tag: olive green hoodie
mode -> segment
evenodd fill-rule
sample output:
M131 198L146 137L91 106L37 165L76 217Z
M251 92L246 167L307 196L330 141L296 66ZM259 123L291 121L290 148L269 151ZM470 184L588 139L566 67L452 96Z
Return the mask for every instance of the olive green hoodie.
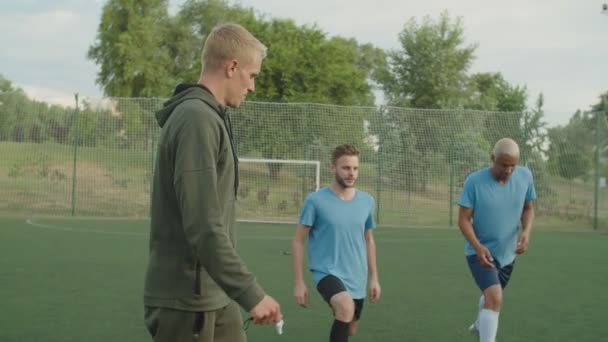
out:
M225 307L232 299L248 312L263 299L264 293L235 250L235 211L236 189L238 185L238 162L234 152L230 122L226 111L206 88L198 85L179 85L174 95L156 115L161 129L153 182L149 252L149 262L146 274L144 292L144 302L145 306L162 307L191 311L210 311Z

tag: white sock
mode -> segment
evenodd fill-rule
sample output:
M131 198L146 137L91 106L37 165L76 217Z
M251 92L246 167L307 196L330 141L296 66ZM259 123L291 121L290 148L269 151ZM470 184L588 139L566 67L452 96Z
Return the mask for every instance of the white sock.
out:
M480 342L494 342L497 334L498 324L499 312L494 311L489 309L482 309L479 315L479 323L478 327L479 331Z
M482 294L479 299L478 306L478 313L475 322L475 327L479 328L479 316L481 312L484 308L485 304L485 298L483 294Z

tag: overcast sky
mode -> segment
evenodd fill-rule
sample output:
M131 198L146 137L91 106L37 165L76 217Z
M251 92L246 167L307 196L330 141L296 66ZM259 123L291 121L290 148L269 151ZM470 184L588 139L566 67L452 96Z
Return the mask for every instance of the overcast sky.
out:
M292 18L299 24L314 23L328 34L356 38L359 42L370 43L385 49L399 49L397 37L405 22L413 16L419 20L428 15L436 19L443 10L448 10L451 16L462 16L467 44L477 44L476 57L471 72L501 72L510 84L527 86L530 105L541 91L545 96L545 119L550 125L565 124L576 109L588 109L590 105L598 102L600 93L608 91L608 15L601 15L601 5L607 0L522 0L500 1L466 0L440 1L436 0L414 1L392 0L239 0L242 4L274 17ZM73 94L77 92L82 96L98 98L103 94L95 82L98 67L86 58L87 49L94 41L104 1L98 0L0 0L0 73L31 96L41 100L58 103L73 103ZM171 7L173 12L184 0L171 0Z

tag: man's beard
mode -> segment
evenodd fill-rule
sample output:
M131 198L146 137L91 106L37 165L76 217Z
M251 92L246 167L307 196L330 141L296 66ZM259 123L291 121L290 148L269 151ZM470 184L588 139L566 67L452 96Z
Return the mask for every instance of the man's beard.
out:
M345 188L345 189L354 187L354 181L352 185L348 185L345 181L344 178L342 178L337 175L335 177L336 182L343 188Z
M500 174L498 177L499 180L504 182L508 181L511 175L512 174Z

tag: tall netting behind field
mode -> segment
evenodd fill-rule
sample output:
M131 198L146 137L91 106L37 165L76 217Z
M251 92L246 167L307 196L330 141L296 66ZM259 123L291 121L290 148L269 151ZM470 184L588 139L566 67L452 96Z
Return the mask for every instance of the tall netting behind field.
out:
M311 104L289 104L246 102L237 110L233 111L234 130L239 155L244 158L259 158L266 159L319 161L320 186L328 185L331 179L329 169L331 152L334 146L344 143L357 143L364 151L364 161L373 155L373 145L363 142L370 138L368 126L375 114L375 107L345 107ZM268 163L261 170L258 165L258 180L243 190L257 197L255 203L251 198L247 201L240 196L240 219L248 219L255 212L256 220L273 221L279 220L296 223L303 200L315 187L315 168L311 166ZM267 199L280 198L277 203L261 204ZM293 189L288 194L284 190L287 183ZM365 169L373 168L372 164L365 164ZM269 187L258 184L271 183Z
M306 195L320 188L320 162L316 161L292 160L258 159L241 158L239 164L240 184L238 192L239 214L240 221L285 222L294 223L303 205Z
M608 99L604 99L604 112L589 113L589 117L595 120L595 143L591 144L587 141L587 146L586 151L590 150L588 146L593 146L593 159L589 162L590 153L586 152L580 152L587 157L581 166L586 167L591 166L592 172L585 172L583 177L577 177L586 183L587 195L592 187L594 191L594 200L590 202L588 197L584 195L584 203L588 209L580 212L590 212L590 206L594 207L591 217L584 215L587 221L593 220L593 227L596 229L608 229L608 103ZM569 190L571 190L572 182L570 179ZM578 201L581 202L580 196ZM591 138L587 135L587 139ZM575 189L579 187L575 185Z
M377 220L382 225L407 226L457 226L457 202L464 178L472 171L490 165L490 149L499 138L507 136L517 140L521 149L521 164L533 170L538 196L536 225L557 228L606 227L608 212L606 183L608 148L606 112L582 113L565 126L546 129L540 128L528 113L514 113L454 110L426 110L391 107L352 107L328 105L245 102L240 108L231 112L238 154L244 159L319 161L319 186L331 183L329 168L331 151L337 144L354 143L361 149L361 168L357 187L372 194L377 200ZM0 183L4 196L0 197L0 214L125 217L145 217L149 215L150 181L160 131L153 114L162 106L163 99L113 98L81 105L77 108L0 102ZM303 199L316 188L316 166L311 164L268 162L242 163L239 220L296 222Z
M362 149L361 170L358 187L374 195L378 204L376 215L380 224L399 226L455 226L458 212L457 202L465 176L477 169L490 166L491 149L496 141L503 137L511 137L520 144L521 152L520 164L529 167L534 174L538 196L537 207L537 225L562 228L591 227L596 223L602 225L602 219L608 212L601 199L606 195L602 148L606 143L605 115L601 113L588 113L580 119L581 130L572 127L543 129L530 113L513 113L459 110L426 110L390 107L348 107L307 104L249 103L234 113L236 134L241 155L269 158L321 160L321 185L327 185L331 180L329 173L329 156L334 145L347 142L356 144Z
M457 203L464 179L471 172L490 165L490 154L494 142L503 136L509 136L521 142L523 137L520 129L521 113L508 113L450 110L421 110L389 107L379 110L375 128L379 139L376 166L377 175L376 196L379 203L378 220L384 224L399 226L447 226L456 224L458 210Z
M548 138L550 142L547 149L548 159L538 162L537 172L542 177L545 193L544 199L539 203L538 213L548 221L550 226L562 226L571 228L583 226L591 226L604 229L608 228L608 191L606 187L608 148L608 126L606 120L608 112L599 112L583 113L575 115L567 126L549 130Z
M494 142L503 137L511 137L519 143L521 152L520 165L529 167L533 172L538 198L536 203L537 225L562 228L591 227L596 216L600 221L608 212L607 207L594 199L594 195L605 196L605 168L602 158L595 158L595 152L605 145L605 116L600 113L590 113L580 120L580 128L556 128L545 131L534 125L528 113L512 113L457 110L422 110L399 108L384 108L379 111L378 129L379 145L377 157L377 167L379 180L376 193L379 203L379 221L392 225L434 226L457 225L458 208L457 203L464 179L472 171L491 165L490 156Z
M50 107L45 104L23 108L18 105L1 113L6 118L17 112L16 119L3 126L5 134L0 136L0 183L4 196L0 197L0 213L24 215L69 215L115 217L143 217L148 215L152 159L158 128L152 113L162 105L161 99L119 99L105 99L94 103L87 102L77 108Z

